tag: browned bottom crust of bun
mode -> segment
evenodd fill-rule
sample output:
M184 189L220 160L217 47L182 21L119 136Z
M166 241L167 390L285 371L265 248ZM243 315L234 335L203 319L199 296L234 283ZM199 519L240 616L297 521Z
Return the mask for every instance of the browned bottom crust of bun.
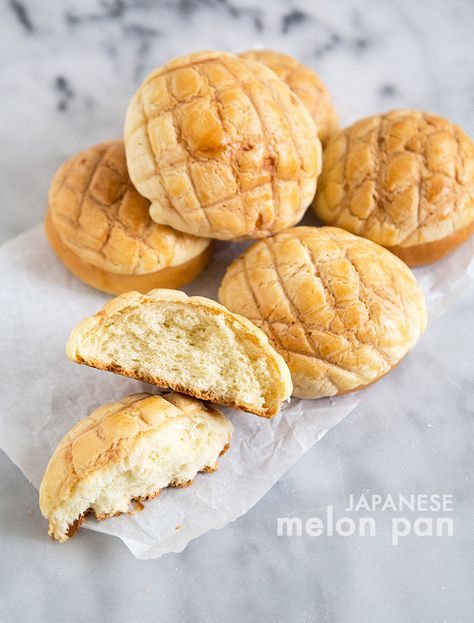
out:
M148 501L157 497L161 494L162 489L160 489L155 492L148 494L150 495L133 498L130 502L136 506L136 508L127 512L127 514L133 514L144 509L142 502ZM79 529L87 517L94 514L93 509L88 509L70 525L67 534L68 538L71 538ZM100 521L124 514L120 512L115 513L94 515L96 520ZM169 484L169 487L178 488L184 488L193 484L193 480L182 482L174 482ZM206 466L199 472L206 473L211 473L217 470L217 463L213 466ZM227 452L230 447L230 443L227 443L219 454L219 458Z
M84 360L78 355L75 361L80 364L87 365L92 367L142 381L156 386L162 388L170 389L173 391L191 396L198 399L212 403L233 408L266 418L271 418L279 412L269 408L255 409L250 410L250 408L242 403L226 400L212 392L207 392L195 389L189 386L168 382L161 378L155 377L130 369L125 369L118 365L105 365L101 362L94 359Z
M212 243L196 257L180 265L169 267L150 273L135 275L112 273L101 269L81 259L61 240L51 218L48 209L45 220L45 229L48 241L56 254L63 263L72 273L86 284L104 292L117 295L126 292L134 290L145 293L155 288L169 288L176 289L190 282L203 270L210 258L212 250Z
M389 247L385 247L390 251L396 255L410 266L414 267L428 264L441 259L463 243L474 233L474 220L471 224L457 231L442 239L408 247L399 246Z

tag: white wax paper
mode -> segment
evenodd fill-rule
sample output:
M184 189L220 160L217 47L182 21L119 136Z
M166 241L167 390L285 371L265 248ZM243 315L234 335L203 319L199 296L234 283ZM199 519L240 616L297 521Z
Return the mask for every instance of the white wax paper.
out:
M2 340L0 359L0 378L3 385L0 421L0 446L34 486L38 487L50 456L60 439L77 420L86 416L97 406L133 392L159 390L143 383L69 362L65 354L65 346L72 327L85 316L95 313L109 297L86 286L67 271L49 248L40 225L0 247L0 293ZM223 409L233 422L234 432L230 450L220 459L218 471L213 474L199 474L190 488L165 490L160 497L148 502L144 511L100 522L88 520L84 527L119 536L137 558L155 558L165 553L182 551L189 541L212 529L221 528L249 510L304 453L364 399L363 391L349 396L313 401L292 399L275 418L269 421L249 414ZM426 295L430 319L440 315L474 276L473 239L443 261L415 271ZM231 259L242 250L243 245L219 243L211 264L201 276L185 289L188 294L199 294L216 299L219 281ZM390 375L381 382L387 384L396 382Z

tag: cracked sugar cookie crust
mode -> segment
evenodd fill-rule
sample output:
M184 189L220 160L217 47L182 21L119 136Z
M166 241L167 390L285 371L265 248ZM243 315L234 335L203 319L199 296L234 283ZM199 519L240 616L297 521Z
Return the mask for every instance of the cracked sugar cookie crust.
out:
M459 127L436 115L414 110L397 110L366 118L335 134L325 148L323 168L314 205L315 212L325 223L335 225L372 240L388 248L412 265L422 264L439 259L464 241L474 231L474 143Z
M228 449L233 426L219 411L193 398L173 393L161 395L137 394L127 396L118 401L101 406L75 425L60 442L48 464L40 489L40 506L42 514L49 520L49 534L61 542L73 535L88 514L94 514L100 521L129 511L131 503L152 499L165 487L183 487L189 485L199 471L210 472L216 470L218 458Z
M134 289L147 290L157 286L179 286L189 281L201 271L210 256L210 241L178 232L169 227L155 224L149 216L149 201L138 193L128 177L123 141L111 141L90 148L75 155L60 167L53 179L49 194L49 206L45 222L46 231L50 244L63 262L74 274L93 287L112 293L117 293Z
M251 50L238 54L243 58L250 59L261 62L275 72L277 76L285 82L304 104L310 113L316 125L319 139L324 143L336 130L338 126L338 117L332 102L331 97L326 87L317 74L308 67L289 55L269 50Z
M152 202L151 215L155 221L192 234L227 240L252 237L264 237L298 222L313 199L321 166L321 148L314 123L304 105L276 75L263 64L223 52L202 52L178 58L151 73L137 91L128 108L125 125L125 143L130 176L138 190Z
M337 228L296 227L255 244L234 261L226 272L219 291L219 300L234 312L244 314L267 334L274 348L282 354L290 369L294 386L293 395L302 398L315 398L339 394L358 389L378 379L394 367L416 342L426 326L426 313L423 295L411 271L402 261L380 246Z

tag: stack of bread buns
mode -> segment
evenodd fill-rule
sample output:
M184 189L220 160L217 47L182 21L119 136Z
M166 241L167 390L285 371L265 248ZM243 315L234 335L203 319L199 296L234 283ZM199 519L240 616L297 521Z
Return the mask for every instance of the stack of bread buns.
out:
M313 70L287 55L263 49L236 54L208 51L179 57L149 73L132 98L125 117L124 141L111 141L84 150L62 165L52 180L45 229L53 249L68 269L90 286L119 296L72 329L66 354L75 362L147 382L173 393L131 395L98 408L63 437L49 464L41 486L40 503L53 537L64 542L91 512L100 520L129 510L131 505L158 495L162 487L188 485L199 471L212 471L229 444L232 428L227 418L208 403L225 405L267 418L275 416L290 396L312 399L334 396L361 389L389 373L414 346L427 325L424 297L409 267L440 259L474 232L474 145L458 127L435 115L412 110L399 110L369 117L342 131L328 90ZM230 264L219 288L219 302L175 290L199 275L210 259L213 239L223 241L258 240ZM311 203L317 216L328 226L296 227Z

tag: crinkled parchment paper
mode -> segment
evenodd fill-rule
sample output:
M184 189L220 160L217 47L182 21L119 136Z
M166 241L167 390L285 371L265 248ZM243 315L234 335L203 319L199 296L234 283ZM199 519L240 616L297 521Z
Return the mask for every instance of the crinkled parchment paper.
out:
M45 239L42 228L38 226L0 247L0 289L2 338L0 360L0 378L3 384L0 424L0 445L33 485L38 487L49 458L60 439L73 424L101 404L117 399L128 393L158 390L143 383L68 362L65 353L65 345L72 327L85 316L96 312L108 297L84 285L66 270L51 251ZM230 450L220 459L218 471L213 474L199 474L190 488L165 490L160 497L147 503L144 512L119 517L103 522L87 521L85 527L119 536L137 558L155 558L165 553L181 551L189 541L211 529L221 528L249 510L273 485L297 459L364 399L364 392L329 400L304 401L293 399L270 421L247 414L225 409L235 428ZM473 239L448 258L434 265L415 271L426 294L431 319L441 314L474 275ZM230 260L243 249L242 245L219 244L211 266L185 291L215 298L219 282ZM395 382L390 375L382 382Z

